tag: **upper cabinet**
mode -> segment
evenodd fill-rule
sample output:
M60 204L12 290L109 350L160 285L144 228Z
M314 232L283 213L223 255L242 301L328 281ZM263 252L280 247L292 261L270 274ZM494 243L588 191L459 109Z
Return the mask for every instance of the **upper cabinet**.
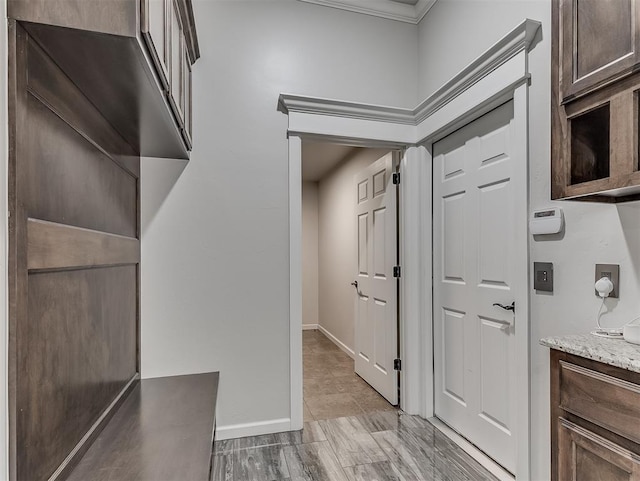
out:
M142 5L142 23L141 28L145 43L150 53L159 75L169 103L188 149L191 150L191 82L191 67L195 59L200 56L192 10L190 2L183 0L143 0Z
M141 23L141 30L147 46L154 62L164 88L167 89L169 85L170 40L169 33L169 12L168 7L170 2L166 0L146 0L142 2Z
M191 148L191 67L200 55L191 0L8 0L8 16L21 22L30 35L56 62L132 147L143 156L188 159Z
M635 0L552 0L552 198L612 202L640 199L640 175L638 167L638 112L638 94L640 87L640 3Z
M184 122L183 133L188 146L191 148L192 142L192 79L190 54L185 45L182 54L182 70L183 88L181 94L182 107Z
M182 96L181 94L183 89L182 64L184 37L183 29L178 8L177 2L169 0L170 6L169 39L170 37L170 92L169 99L175 115L181 127L184 125L184 118Z
M561 89L563 103L588 93L606 84L630 75L640 59L640 26L635 21L638 17L638 3L633 0L562 0L560 13L561 45Z

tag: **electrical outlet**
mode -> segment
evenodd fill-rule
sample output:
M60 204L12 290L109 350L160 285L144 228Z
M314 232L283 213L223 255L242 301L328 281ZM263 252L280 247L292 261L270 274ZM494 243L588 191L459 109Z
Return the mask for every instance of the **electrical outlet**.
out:
M609 294L609 298L619 298L619 265L609 264L596 264L595 275L595 281L596 281L603 277L606 277L610 279L614 286L613 291ZM598 296L598 292L594 290L595 294Z

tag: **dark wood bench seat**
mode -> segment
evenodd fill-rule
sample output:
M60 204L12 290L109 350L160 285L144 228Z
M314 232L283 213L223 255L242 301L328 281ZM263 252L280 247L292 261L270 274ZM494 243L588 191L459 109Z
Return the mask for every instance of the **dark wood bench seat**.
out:
M208 481L210 475L218 379L218 372L212 373L145 379L137 383L68 477L68 481Z

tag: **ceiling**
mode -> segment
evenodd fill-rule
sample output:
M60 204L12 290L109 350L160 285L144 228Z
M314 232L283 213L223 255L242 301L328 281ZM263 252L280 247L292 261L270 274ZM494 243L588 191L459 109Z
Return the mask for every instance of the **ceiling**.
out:
M300 0L300 1L346 10L363 14L371 15L414 24L418 24L436 2L438 0Z
M327 142L322 142L302 141L302 181L312 181L316 182L321 179L343 160L354 152L359 147L340 145Z

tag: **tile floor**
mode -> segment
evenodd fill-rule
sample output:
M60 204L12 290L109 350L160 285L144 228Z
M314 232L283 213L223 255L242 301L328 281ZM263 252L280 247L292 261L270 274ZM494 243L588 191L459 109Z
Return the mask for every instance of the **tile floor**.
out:
M353 416L306 422L302 431L275 434L215 442L213 481L497 481L494 477L442 434L430 423L416 416L409 416L397 410L375 412Z
M303 355L304 421L321 420L349 416L359 415L382 410L387 411L396 411L395 407L391 405L379 394L358 376L354 372L354 361L318 330L303 331Z
M304 376L305 423L302 431L289 432L215 442L212 481L497 481L494 477L447 438L430 423L416 416L408 415L390 405L353 373L353 362L318 331L306 331L304 335Z

